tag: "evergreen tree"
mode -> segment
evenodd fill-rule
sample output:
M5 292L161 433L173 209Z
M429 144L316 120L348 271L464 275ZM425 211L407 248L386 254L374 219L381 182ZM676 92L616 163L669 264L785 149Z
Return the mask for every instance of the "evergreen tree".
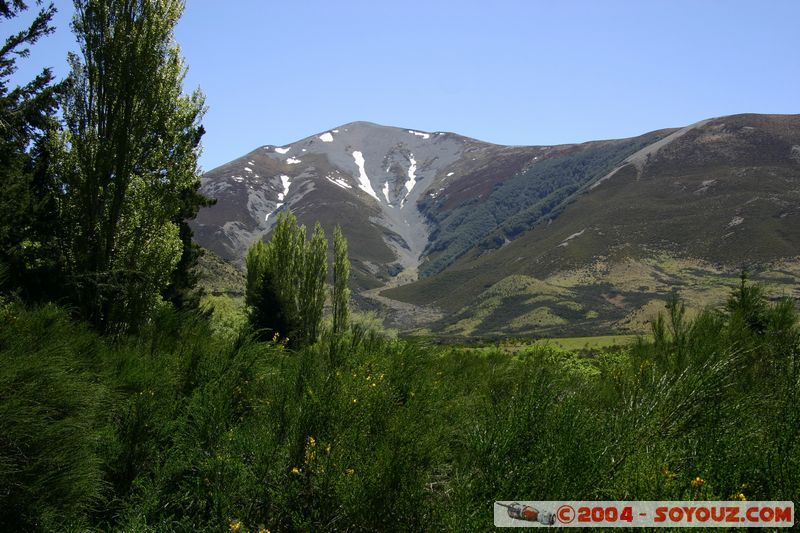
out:
M337 225L334 230L333 239L334 254L332 299L333 315L333 333L340 333L346 331L349 326L349 300L350 292L348 287L349 277L349 265L347 241L343 236L340 226Z
M750 275L747 271L743 270L740 275L740 284L737 290L733 291L726 304L726 308L733 322L740 322L751 332L757 334L762 334L765 330L767 326L767 310L766 295L763 286L756 284L747 284Z
M50 69L45 69L25 85L12 87L10 78L17 69L17 59L29 57L31 45L54 31L51 22L56 10L52 3L40 9L28 27L7 37L0 49L0 261L7 265L10 286L21 290L25 299L38 300L58 285L58 263L57 240L54 232L59 226L55 220L56 211L47 169L49 159L47 151L46 132L55 125L54 116L58 86L53 84L53 76ZM28 8L24 2L17 0L12 2L0 1L0 22L5 22L22 14Z
M203 96L198 90L188 97L181 93L186 69L172 34L185 5L179 0L76 0L73 27L82 55L70 55L71 72L66 88L63 106L67 129L59 139L58 177L64 194L61 214L68 238L66 245L74 297L83 315L102 330L132 328L145 319L164 293L168 296L171 283L179 292L192 282L188 274L195 256L189 243L191 237L179 227L186 216L193 216L205 200L197 193L199 141L203 131L199 122L204 112ZM177 282L172 272L180 269Z
M275 284L275 279L272 272L267 270L262 273L260 281L257 287L257 291L252 297L252 304L249 310L249 317L250 323L258 336L264 340L272 339L276 336L281 339L296 339L302 326L299 322L299 318L291 307L282 297Z
M201 207L207 207L215 204L216 200L207 198L199 192L200 182L196 181L181 191L181 207L171 222L178 225L182 249L181 257L171 277L170 283L162 293L164 299L171 302L178 310L198 310L202 293L196 288L200 276L197 268L198 260L204 254L204 249L193 241L193 232L189 224L189 220L194 219ZM197 139L198 146L203 130L201 126Z

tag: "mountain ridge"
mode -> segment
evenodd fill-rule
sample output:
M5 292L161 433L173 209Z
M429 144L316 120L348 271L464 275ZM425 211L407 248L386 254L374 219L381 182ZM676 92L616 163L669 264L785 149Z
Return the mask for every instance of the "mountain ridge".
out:
M193 226L199 243L240 266L245 250L253 240L267 237L278 212L290 208L306 226L319 220L328 231L339 222L351 244L354 293L370 297L360 304L382 306L392 320L393 309L386 308L387 298L418 306L441 306L433 296L444 287L445 299L462 304L445 305L445 315L474 313L468 303L512 273L508 265L522 257L533 266L518 269L521 274L540 281L555 272L588 265L602 257L646 259L660 253L680 254L682 245L692 252L684 255L691 261L731 260L737 253L726 243L717 243L709 228L729 224L733 236L745 226L751 239L766 243L754 257L765 262L783 259L800 237L780 223L765 222L757 214L780 204L800 203L795 193L796 170L800 161L800 115L760 115L746 114L706 119L682 128L665 128L634 137L549 146L502 146L447 132L432 132L354 121L282 146L264 145L205 174L202 191L219 200L216 206L202 210ZM737 206L757 193L756 182L769 186L772 200L748 214ZM664 234L658 234L645 209L634 209L635 203L651 204L659 199L665 208L650 204L651 214L663 220ZM694 237L678 223L670 222L670 214L679 214L704 238ZM406 329L417 325L408 323L408 308L397 304L405 316L392 324ZM471 280L454 281L476 267L480 288ZM630 225L618 224L601 212L610 209ZM433 329L453 327L447 316ZM702 191L687 197L681 191L689 187ZM597 327L612 328L620 318ZM600 315L610 311L601 304L596 311ZM664 188L671 179L683 185ZM787 234L772 238L770 231ZM795 216L790 208L783 218ZM504 307L521 307L507 301ZM594 215L575 214L583 210Z

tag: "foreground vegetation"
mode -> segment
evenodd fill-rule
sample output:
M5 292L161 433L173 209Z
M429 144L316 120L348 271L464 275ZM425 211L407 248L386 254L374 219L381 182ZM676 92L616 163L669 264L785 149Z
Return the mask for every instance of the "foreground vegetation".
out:
M677 299L653 326L652 340L576 354L554 345L534 345L511 354L499 349L465 350L387 338L348 316L346 241L334 232L332 324L324 323L328 243L320 229L309 240L291 217L282 218L270 244L255 244L248 262L244 308L222 298L206 299L214 310L200 310L194 266L199 255L187 223L208 200L198 194L202 95L182 95L183 66L172 33L184 6L181 1L76 0L73 28L82 52L70 58L70 78L55 86L49 69L25 86L9 89L16 58L27 56L27 47L52 32L53 6L42 6L27 32L11 35L0 53L0 173L3 187L0 231L0 530L258 531L325 530L481 530L490 527L494 499L800 499L800 365L797 318L791 301L769 305L760 288L742 283L724 310L704 312L690 322ZM0 18L11 19L25 11L25 3L0 1ZM597 152L585 164L610 165L622 152Z
M790 301L769 306L757 286L741 285L723 311L706 312L690 322L683 317L681 304L675 300L654 328L654 338L587 359L552 346L535 346L512 355L498 350L464 350L386 339L359 327L293 351L280 341L255 342L244 327L237 336L213 333L214 324L201 317L163 308L139 334L113 340L72 321L66 312L52 305L30 309L6 302L0 320L0 530L260 530L486 529L491 523L494 499L713 499L800 500L800 365L797 318Z

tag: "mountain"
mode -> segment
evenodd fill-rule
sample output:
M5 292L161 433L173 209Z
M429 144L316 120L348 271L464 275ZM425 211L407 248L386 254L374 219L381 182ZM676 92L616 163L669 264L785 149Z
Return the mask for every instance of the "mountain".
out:
M350 242L354 290L363 305L387 308L394 324L406 329L423 325L428 332L466 336L605 331L636 328L672 287L685 287L686 295L708 304L719 300L740 267L747 265L787 291L798 278L800 183L800 116L739 115L706 120L684 128L658 130L635 138L553 146L500 146L445 132L425 132L356 121L281 147L265 145L204 175L202 191L219 202L201 211L194 224L197 242L240 267L249 244L268 235L280 211L290 209L309 227L318 219L328 232L338 222Z
M473 167L466 156L475 152L494 154L504 149L448 133L428 133L382 126L356 121L282 147L266 145L207 173L203 182L203 193L218 199L217 205L202 211L196 220L195 229L198 242L227 260L240 263L250 243L269 234L280 211L290 209L308 226L319 220L329 232L334 224L340 224L349 240L357 289L381 286L399 272L415 270L430 239L429 226L417 206L424 193L432 194L452 180L455 175Z
M549 206L580 189L594 174L606 172L625 157L664 135L662 131L635 139L559 146L513 147L494 145L446 132L431 133L355 121L282 147L265 145L204 175L202 192L218 200L216 205L201 212L194 224L197 241L226 260L240 263L251 242L268 234L281 210L291 209L308 226L319 220L327 230L339 222L350 239L351 253L360 288L379 287L402 272L404 280L416 279L418 266L424 276L440 271L467 251L500 224L508 224L512 236L531 224L530 219L551 211Z
M744 267L775 294L800 295L800 116L738 115L703 121L676 131L630 156L611 171L599 177L553 216L501 247L477 246L444 271L411 285L387 291L385 296L419 304L443 307L446 317L431 329L456 335L570 334L621 331L641 332L647 320L662 308L666 296L675 289L695 308L723 302Z

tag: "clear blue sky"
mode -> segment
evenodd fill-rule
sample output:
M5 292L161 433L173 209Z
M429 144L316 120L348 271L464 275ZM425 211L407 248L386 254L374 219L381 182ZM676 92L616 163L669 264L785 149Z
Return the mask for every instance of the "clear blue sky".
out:
M187 0L186 11L176 33L189 67L187 90L200 86L208 98L202 165L207 171L264 144L285 144L350 121L361 120L431 131L452 131L490 142L505 144L553 144L632 136L659 128L685 125L707 117L744 112L800 113L800 1L644 0L639 1L511 0L477 1L329 1ZM66 49L75 48L69 29L71 1L57 0L59 32L32 48L31 65L49 64L64 76Z

